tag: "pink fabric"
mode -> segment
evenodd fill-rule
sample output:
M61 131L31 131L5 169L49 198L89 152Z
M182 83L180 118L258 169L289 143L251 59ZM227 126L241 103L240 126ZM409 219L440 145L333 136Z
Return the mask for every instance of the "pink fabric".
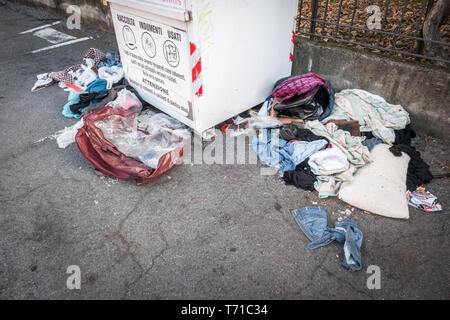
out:
M295 96L299 95L303 95L303 99L313 94L315 88L319 86L324 86L330 93L330 89L327 84L325 80L314 73L311 72L306 74L295 76L290 77L284 81L274 89L271 95L280 98L282 103L283 102Z
M129 110L133 108L138 109L142 108L140 102L133 97L129 95L126 95L124 100L120 107L124 108L122 109Z

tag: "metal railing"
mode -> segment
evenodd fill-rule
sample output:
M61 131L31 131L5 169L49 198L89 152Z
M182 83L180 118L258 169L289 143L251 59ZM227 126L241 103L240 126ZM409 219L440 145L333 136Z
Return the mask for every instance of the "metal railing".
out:
M435 62L441 65L450 66L449 52L450 42L450 26L448 22L441 27L441 40L423 39L422 30L425 19L433 4L433 0L299 0L299 8L297 24L297 34L312 39L321 39L325 41L331 41L370 49L376 52L383 51L410 59L426 60ZM428 56L425 50L425 42L433 43L442 47L445 53L444 57Z

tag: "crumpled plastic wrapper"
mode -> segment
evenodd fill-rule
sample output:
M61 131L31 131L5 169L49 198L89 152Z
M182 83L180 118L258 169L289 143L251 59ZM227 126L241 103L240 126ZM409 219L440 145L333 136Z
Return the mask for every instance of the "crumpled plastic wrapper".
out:
M144 113L138 116L137 113L133 113L126 117L119 115L112 115L95 123L98 128L102 130L104 137L116 147L119 151L127 156L138 160L150 167L156 169L160 158L164 155L178 148L183 148L186 140L191 136L191 132L180 122L163 113L156 113L154 114Z

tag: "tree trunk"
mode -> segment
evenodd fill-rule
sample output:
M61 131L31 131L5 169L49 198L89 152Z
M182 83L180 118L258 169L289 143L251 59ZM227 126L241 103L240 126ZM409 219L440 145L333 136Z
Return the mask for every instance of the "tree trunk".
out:
M426 40L432 40L439 41L441 40L440 33L440 27L443 21L446 19L450 12L450 0L436 0L431 10L427 15L424 22L423 31L423 38ZM440 58L444 60L448 60L448 55L441 44L438 44L427 41L424 41L426 55L430 57L435 57ZM436 63L442 66L449 66L450 64L438 61Z

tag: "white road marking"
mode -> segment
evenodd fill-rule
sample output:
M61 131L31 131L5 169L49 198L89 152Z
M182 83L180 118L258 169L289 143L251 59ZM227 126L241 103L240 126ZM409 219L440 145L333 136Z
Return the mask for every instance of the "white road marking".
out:
M82 37L84 38L80 38L72 40L66 42L60 43L50 46L46 47L31 51L30 53L37 53L43 51L49 50L63 46L79 42L87 40L92 39L92 37Z
M62 22L60 21L55 22L50 24L47 24L42 26L30 29L19 33L20 34L24 34L36 31L50 26L56 25Z
M47 27L34 32L33 35L41 38L53 44L56 44L72 40L77 39L76 37L63 33L54 29L55 28Z

